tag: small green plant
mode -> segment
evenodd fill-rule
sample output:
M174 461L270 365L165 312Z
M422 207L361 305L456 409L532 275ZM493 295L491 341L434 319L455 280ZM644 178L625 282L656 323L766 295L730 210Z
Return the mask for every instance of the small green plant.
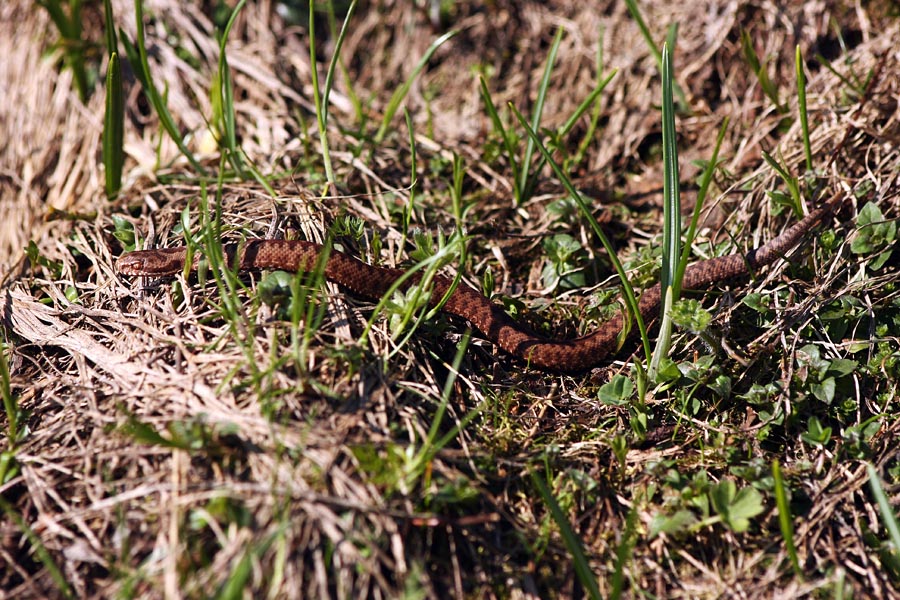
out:
M797 82L798 98L798 107L801 124L807 172L810 173L813 171L813 164L811 144L809 132L809 127L806 92L806 80L802 55L799 44L795 50L795 66Z
M357 5L357 0L352 0L348 8L341 31L336 37L336 46L331 58L325 81L324 89L320 91L319 84L316 55L315 20L315 0L310 0L308 15L308 28L310 56L310 63L313 67L311 74L314 102L324 165L326 173L326 180L330 185L334 185L336 181L331 159L327 128L329 105L329 98L334 82L335 69L340 62L340 53L348 31L348 25ZM331 21L333 22L333 2L327 2Z
M656 60L658 68L662 71L664 70L664 62L663 58L664 52L661 52L657 43L654 39L643 17L636 0L626 0L625 3L631 17L637 25L646 44L648 49ZM684 93L680 86L676 83L674 86L674 91L678 98L679 113L690 113L690 106ZM678 28L678 23L672 23L668 28L666 37L663 46L674 50L677 38Z
M807 431L801 434L801 439L806 443L814 447L823 448L827 446L831 440L832 436L832 428L823 426L817 417L813 415L809 419L807 427Z
M872 202L868 202L861 209L857 218L857 234L851 243L851 252L860 255L876 255L867 264L867 268L874 272L880 270L892 255L897 235L897 225L896 220L886 220L880 208Z
M780 190L773 190L767 191L767 194L773 202L774 213L778 214L785 208L789 208L794 215L802 215L802 203L800 183L798 178L790 174L787 168L780 163L777 159L767 152L763 150L763 157L772 169L776 171L781 178L787 188L787 194Z
M746 531L749 527L752 518L762 513L765 509L761 492L750 486L738 490L735 483L730 480L724 480L712 488L709 495L712 508L724 524L734 532L739 533Z
M787 105L781 101L777 85L770 78L768 72L768 66L764 60L761 61L754 47L753 41L746 30L741 30L741 45L744 57L758 81L763 92L770 100L773 104L777 112L781 115L786 115L789 109Z
M524 117L514 106L510 106L520 124L536 143L536 147L570 196L577 204L583 216L608 253L622 285L626 306L638 325L646 356L649 361L650 349L646 326L639 312L636 297L621 262L618 258L614 248L594 217L590 208L582 196L575 188L568 177L552 157L550 152L541 141L537 133L529 125Z
M72 71L76 90L80 99L84 104L89 99L92 87L86 64L85 56L90 46L89 42L83 38L81 8L82 4L81 0L70 0L67 4L61 0L37 0L37 4L47 10L60 35L60 41L55 45L62 53L65 66ZM63 7L67 5L69 10Z
M585 253L580 243L568 234L561 233L545 238L542 245L548 260L542 271L541 280L543 288L547 290L567 290L583 288L586 284L584 269Z
M548 156L542 151L540 159L533 165L533 156L539 142L536 137L529 135L521 158L519 158L520 137L514 130L505 125L493 101L485 77L480 78L481 96L493 125L500 137L512 172L513 197L515 205L521 205L530 197L533 180L531 173L539 173L546 163ZM601 93L615 75L615 71L599 82L561 127L555 131L548 132L548 142L542 143L554 151L563 149L564 145L562 141L591 106L596 106ZM562 27L557 32L550 50L531 118L530 129L535 132L540 130L542 112L548 90L557 50L562 39ZM582 146L586 146L590 138L585 137L582 142ZM521 119L521 114L512 106L517 118ZM592 132L596 127L596 119L592 119ZM602 60L598 59L598 68L602 66ZM564 163L566 171L572 165Z
M432 42L422 57L417 63L409 77L400 87L396 89L388 104L380 126L373 139L373 144L377 146L384 140L388 133L394 116L399 109L402 102L409 92L414 81L423 70L434 53L445 43L456 35L457 31L449 31Z
M840 26L833 18L830 24L838 43L842 50L840 54L843 58L843 66L848 75L844 74L841 69L835 67L833 63L820 54L816 54L815 58L821 64L833 75L839 79L845 87L844 92L844 99L846 103L857 102L864 94L875 74L875 69L871 68L863 77L857 71L857 62L849 51Z
M380 485L384 485L389 493L398 492L407 496L420 485L424 494L423 503L427 509L434 502L449 504L469 501L474 497L467 481L444 482L436 488L432 485L433 472L431 466L436 454L458 436L463 428L483 410L483 404L469 412L442 436L440 430L459 372L459 368L470 340L470 332L466 332L461 341L454 357L429 429L418 447L414 444L406 445L389 444L380 451L370 445L355 446L352 451L362 467L372 475Z
M148 99L159 119L162 126L195 170L202 175L206 174L205 170L196 159L185 143L171 114L166 105L163 94L160 93L153 81L146 48L143 19L143 1L135 0L136 37L134 43L124 34L122 40L130 63L134 69L135 75L139 80Z
M680 490L680 494L671 500L675 510L661 512L652 519L650 527L650 534L652 538L661 533L680 534L695 531L720 523L736 533L742 533L748 530L752 519L762 513L765 509L763 496L754 486L746 486L739 489L734 481L726 479L716 483L711 482L705 470L698 471L693 477L687 478L671 468L666 475L667 484L674 490Z
M827 405L831 405L835 400L837 392L847 383L843 379L854 372L859 363L851 359L827 358L822 356L820 347L813 344L807 344L797 350L796 357L798 369L795 375L795 380L806 387L817 400Z
M37 561L43 565L55 585L60 595L64 598L75 598L76 594L69 584L48 550L36 532L29 526L27 521L4 498L0 495L0 509L14 525L23 533L36 557Z

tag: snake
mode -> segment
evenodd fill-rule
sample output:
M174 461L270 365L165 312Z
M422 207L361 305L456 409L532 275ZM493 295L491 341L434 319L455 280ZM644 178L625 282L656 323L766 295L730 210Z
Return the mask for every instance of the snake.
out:
M543 337L515 320L499 305L463 281L455 285L453 279L438 274L433 278L429 304L449 314L465 319L487 339L509 353L526 361L529 365L550 371L575 372L592 368L620 350L622 333L630 326L630 314L624 309L585 336L569 339L551 339ZM223 244L223 252L229 264L241 270L277 269L292 272L308 272L322 267L324 277L360 297L378 301L407 273L402 269L371 265L343 252L333 249L325 250L321 244L300 240L256 239L240 244ZM715 283L751 274L784 256L813 228L835 209L837 197L813 210L778 236L757 248L745 252L710 258L693 263L684 270L681 290L702 290ZM116 260L116 269L121 275L163 277L182 272L188 259L186 246L133 251L123 254ZM658 282L641 293L637 310L646 323L658 316L662 299L662 286ZM420 282L421 274L415 273L403 280L399 288L404 290ZM323 265L319 265L323 252L328 252ZM196 255L191 268L196 268L200 257Z

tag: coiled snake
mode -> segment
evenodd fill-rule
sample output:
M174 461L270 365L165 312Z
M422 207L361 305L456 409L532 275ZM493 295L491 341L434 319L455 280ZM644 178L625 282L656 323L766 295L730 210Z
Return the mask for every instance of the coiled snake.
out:
M466 319L488 339L506 351L540 368L561 371L578 371L594 366L618 349L617 340L625 325L626 314L620 313L586 336L565 340L547 339L535 334L516 322L499 306L461 281L441 309L446 312ZM697 290L716 282L745 275L776 260L796 245L801 238L835 208L838 202L835 198L812 211L773 240L745 254L734 254L705 260L692 264L686 269L682 283L683 290ZM223 249L230 264L238 264L241 270L262 269L280 269L291 272L308 271L316 266L323 246L310 242L263 239L248 242L240 248L227 244ZM405 271L400 269L372 266L344 253L332 250L324 266L324 276L362 297L379 300ZM186 258L186 247L136 251L123 254L115 264L120 274L135 276L160 276L171 275L183 270ZM656 284L640 295L639 312L646 321L658 315L661 298L661 285ZM434 306L442 299L452 284L449 278L439 276L434 279L430 302ZM404 287L418 283L418 277L410 277Z

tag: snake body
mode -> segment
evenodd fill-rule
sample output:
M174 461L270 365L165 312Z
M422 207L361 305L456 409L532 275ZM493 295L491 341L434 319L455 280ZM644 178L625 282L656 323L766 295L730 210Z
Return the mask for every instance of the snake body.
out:
M515 321L499 306L461 281L442 307L443 311L466 319L488 339L506 351L540 368L561 371L580 371L596 365L619 348L618 339L625 326L626 315L621 312L586 336L565 340L547 339L532 332ZM833 210L836 201L832 200L811 212L776 238L754 250L705 260L692 264L684 271L682 290L698 290L716 282L747 275L783 256L811 229ZM309 271L315 268L323 251L323 246L311 242L264 239L250 241L242 246L228 245L222 247L230 265L238 264L240 270L277 269L293 272ZM324 276L361 297L378 300L386 294L394 282L404 274L404 270L370 265L342 252L331 250L324 265ZM119 273L134 276L166 276L182 271L187 259L186 247L132 251L121 256L115 264ZM642 318L649 321L658 315L661 299L661 287L657 283L641 295L638 306ZM433 281L430 303L435 307L451 288L452 280L438 275ZM407 279L403 289L417 283L419 279L414 276Z

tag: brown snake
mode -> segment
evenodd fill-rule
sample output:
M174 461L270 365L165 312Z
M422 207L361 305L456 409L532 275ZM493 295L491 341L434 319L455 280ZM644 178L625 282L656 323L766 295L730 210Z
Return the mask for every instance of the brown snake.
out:
M618 338L625 325L625 314L620 313L586 336L568 340L544 339L517 323L499 306L461 281L442 307L443 311L467 319L488 339L510 353L540 368L561 371L579 371L593 366L618 349ZM839 201L835 198L810 213L779 236L760 247L743 254L734 254L705 260L692 264L686 269L682 283L682 290L699 290L712 283L744 275L773 262L795 246L800 239L835 208ZM314 269L323 247L312 242L263 239L250 241L243 245L237 260L240 270L263 269L278 269L294 272ZM341 252L332 250L324 267L324 276L362 297L379 300L405 271L400 269L372 266ZM116 268L122 274L136 276L159 276L172 275L183 270L186 258L186 247L129 252L117 259ZM649 320L657 316L661 300L661 288L657 283L641 295L638 306L642 319ZM434 279L430 303L434 306L442 299L453 282L448 277L438 276ZM223 249L230 265L235 263L236 245L226 245ZM419 277L408 278L405 288L418 282Z

